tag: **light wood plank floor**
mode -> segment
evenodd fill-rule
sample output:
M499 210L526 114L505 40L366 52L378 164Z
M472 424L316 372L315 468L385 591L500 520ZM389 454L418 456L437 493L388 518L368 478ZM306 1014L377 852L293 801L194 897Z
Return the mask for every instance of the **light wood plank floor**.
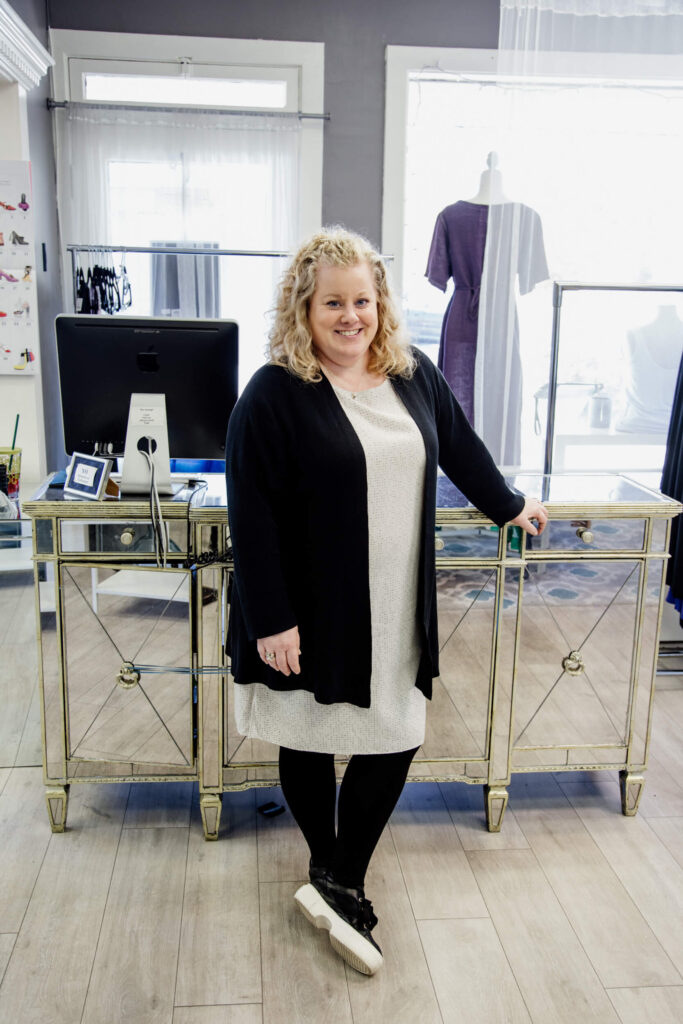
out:
M485 830L481 790L459 784L408 785L371 865L366 887L381 921L375 933L385 952L385 967L373 978L362 977L339 961L326 938L296 913L291 896L306 873L307 852L288 811L273 819L258 814L258 804L283 799L278 788L225 795L220 842L203 842L196 789L184 783L72 786L67 833L50 834L39 765L40 735L29 577L0 578L0 1021L15 1024L389 1024L577 1024L679 1024L683 1017L683 755L683 678L666 677L656 697L652 765L638 818L622 818L616 773L535 774L514 778L502 833L490 836Z

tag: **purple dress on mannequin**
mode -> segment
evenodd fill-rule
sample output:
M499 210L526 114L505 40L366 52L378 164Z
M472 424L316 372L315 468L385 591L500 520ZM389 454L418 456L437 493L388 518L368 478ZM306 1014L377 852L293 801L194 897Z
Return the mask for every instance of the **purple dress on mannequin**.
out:
M548 276L540 218L534 210L522 204L508 203L493 206L461 201L444 208L437 217L430 249L426 275L431 284L445 292L451 276L455 286L442 323L438 364L470 422L475 425L474 388L480 318L479 303L490 215L496 251L489 279L491 283L487 297L486 338L494 351L487 351L484 381L493 409L485 411L484 421L502 408L496 396L505 388L510 418L518 421L521 414L521 361L519 356L518 327L514 301L509 300L518 276L520 291L523 295ZM510 443L496 444L494 428L489 438L482 422L478 428L498 462L513 462L518 452L519 427L511 422L507 431ZM509 358L504 357L504 339L509 339L511 346ZM503 378L496 380L498 366ZM494 358L497 346L500 359Z

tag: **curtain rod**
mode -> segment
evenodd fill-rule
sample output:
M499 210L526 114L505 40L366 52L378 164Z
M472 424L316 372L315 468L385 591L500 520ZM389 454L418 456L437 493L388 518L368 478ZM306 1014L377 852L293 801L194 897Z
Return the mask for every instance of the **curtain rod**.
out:
M292 251L264 251L209 248L188 248L160 246L142 246L79 244L70 243L65 246L67 251L73 253L86 252L99 253L119 253L123 254L136 253L148 254L193 255L245 256L252 256L282 258L289 258L293 255ZM382 260L391 261L395 258L391 255L381 255Z
M116 111L167 112L171 113L226 114L231 114L239 116L254 116L284 118L311 119L317 119L329 121L331 117L330 113L317 114L295 111L284 111L244 110L228 108L212 107L202 108L190 106L176 106L102 103L65 101L57 101L48 96L46 103L48 110L61 109L110 109Z

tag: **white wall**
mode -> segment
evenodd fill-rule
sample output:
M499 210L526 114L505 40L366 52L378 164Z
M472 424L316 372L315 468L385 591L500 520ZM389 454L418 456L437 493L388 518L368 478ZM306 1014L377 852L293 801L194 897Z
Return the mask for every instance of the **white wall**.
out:
M0 448L11 445L16 414L21 415L17 446L22 448L22 496L27 496L28 490L46 476L45 438L44 427L41 372L39 362L37 371L30 377L0 375ZM0 154L2 159L29 160L27 106L26 93L17 83L0 82Z

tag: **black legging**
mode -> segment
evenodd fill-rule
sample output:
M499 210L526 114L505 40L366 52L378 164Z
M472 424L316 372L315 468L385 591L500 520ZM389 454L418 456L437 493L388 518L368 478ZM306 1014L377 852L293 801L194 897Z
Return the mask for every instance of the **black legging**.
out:
M392 753L351 756L341 783L337 813L339 828L335 830L336 783L333 754L295 750L281 746L279 757L280 780L285 799L308 844L313 864L330 868L334 878L340 885L362 889L370 858L402 791L411 762L418 748Z

